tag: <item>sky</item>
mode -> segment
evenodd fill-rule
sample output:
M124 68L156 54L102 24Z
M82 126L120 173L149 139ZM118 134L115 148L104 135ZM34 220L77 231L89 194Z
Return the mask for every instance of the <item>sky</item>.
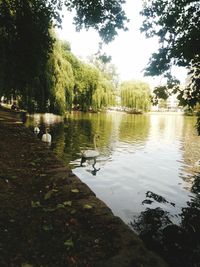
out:
M109 44L104 46L104 51L113 58L111 63L115 65L121 81L126 80L142 80L148 82L153 87L159 85L164 81L160 78L144 77L143 71L147 64L152 53L158 49L158 42L156 38L146 39L145 35L139 31L142 24L143 17L139 13L142 8L142 0L127 0L124 8L127 16L130 20L128 25L129 31L125 32L120 30L114 41ZM84 60L85 60L91 55L97 52L100 39L97 32L94 30L81 30L81 32L76 32L73 23L73 14L66 11L64 11L64 17L62 25L62 30L57 31L59 38L70 42L72 53ZM186 78L186 70L182 69L174 69L174 74L180 79L181 83L184 83Z

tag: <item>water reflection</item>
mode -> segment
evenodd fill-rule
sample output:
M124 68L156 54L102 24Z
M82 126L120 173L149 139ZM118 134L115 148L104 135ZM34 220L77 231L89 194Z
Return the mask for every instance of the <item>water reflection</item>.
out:
M49 134L52 135L53 130L58 124L62 124L63 120L63 118L59 116L52 114L47 113L45 114L41 114L37 113L39 114L29 115L27 120L26 122L26 126L30 128L38 138L42 140L42 136L45 134L47 129L48 129ZM45 142L45 144L49 149L51 146L51 142ZM54 139L54 136L53 137Z
M110 206L115 214L119 216L127 223L133 220L133 216L137 217L145 208L143 201L147 192L152 192L166 199L169 203L159 203L160 207L174 216L173 221L179 221L181 218L176 218L176 214L180 213L182 208L191 198L190 193L193 180L193 162L200 158L200 145L194 128L195 118L186 118L180 115L149 114L145 115L134 115L118 113L98 114L86 114L77 112L68 115L64 120L57 116L43 116L38 115L30 118L28 122L29 126L33 127L37 121L41 127L49 126L52 137L52 143L51 148L66 164L72 168L74 173L92 188L98 196ZM80 167L81 159L81 151L87 149L93 149L93 137L96 133L100 133L99 148L100 155L94 166L94 161L89 161L82 167ZM155 200L151 206L156 209ZM168 204L175 203L175 207ZM90 179L94 177L98 179Z
M195 130L194 132L195 121L194 119L190 117L186 117L185 120L184 127L181 140L181 148L183 159L181 160L185 163L181 165L181 170L182 172L180 173L181 177L185 183L184 186L188 191L190 191L193 183L194 178L193 174L200 171L200 166L198 162L200 158L200 146L199 135L198 137Z
M118 138L120 142L125 142L129 144L133 143L137 145L137 142L139 142L141 146L141 141L142 142L145 141L149 133L150 126L151 122L149 118L149 116L141 115L135 115L127 116L127 114L121 114L118 127L119 127L119 133Z
M140 235L149 247L156 250L167 259L171 266L199 266L200 243L200 176L197 172L199 167L194 164L200 159L200 143L194 127L196 118L189 118L178 115L152 114L144 115L130 115L118 113L100 114L91 114L75 113L69 115L64 121L59 117L39 115L29 118L27 123L32 130L35 124L39 122L40 128L48 126L52 137L52 143L51 148L66 164L72 168L73 172L95 192L97 196L101 199L111 208L113 212L134 228ZM88 161L80 168L82 149L93 149L93 137L95 133L99 133L101 137L99 141L99 150L100 154L96 161Z
M96 168L95 166L96 164L96 160L92 165L92 170L87 170L88 172L95 176L96 176L97 172L100 171L100 168Z
M165 258L171 267L190 267L199 266L200 262L200 223L199 225L200 217L200 173L193 176L193 183L190 191L195 195L188 201L186 206L182 208L181 212L179 215L181 219L179 225L173 223L172 216L170 213L164 210L159 206L155 208L146 208L131 224L134 230L138 233L145 243L150 249L155 251ZM162 197L152 192L146 194L147 199L143 200L143 204L150 204L156 201L158 202L171 203ZM152 198L152 202L147 201Z

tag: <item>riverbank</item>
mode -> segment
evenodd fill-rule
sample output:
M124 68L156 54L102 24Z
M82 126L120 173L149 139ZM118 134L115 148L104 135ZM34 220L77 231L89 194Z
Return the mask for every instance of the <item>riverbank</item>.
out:
M85 267L140 266L167 266L164 262L157 256L146 249L140 239L117 217L113 215L111 211L101 200L97 199L94 193L71 172L38 138L20 122L19 114L0 108L0 145L1 149L0 160L0 267L29 267L33 266L54 267L74 266Z

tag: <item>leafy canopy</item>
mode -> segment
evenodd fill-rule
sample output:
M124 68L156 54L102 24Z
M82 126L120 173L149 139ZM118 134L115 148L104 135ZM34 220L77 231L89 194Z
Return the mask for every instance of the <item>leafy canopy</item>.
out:
M120 86L121 104L122 106L137 110L148 111L150 107L150 89L148 84L140 81L136 81L132 80L134 81L126 81L122 82Z
M159 38L160 48L157 53L153 54L149 65L146 72L153 75L158 75L167 72L173 64L178 66L191 67L193 66L193 62L199 61L200 48L199 44L200 40L200 5L199 1L193 0L151 0L149 1L144 1L144 7L141 13L145 18L141 30L146 33L147 37L157 36Z
M144 32L148 38L156 36L158 37L160 46L158 51L151 56L149 63L146 69L146 74L151 76L162 75L168 79L167 89L175 88L174 93L178 93L180 102L183 105L195 106L200 100L199 90L200 88L200 14L200 3L196 0L149 0L143 2L143 11L140 13L145 17L140 31ZM171 67L174 65L188 68L188 74L190 78L187 88L181 90L176 86L178 82L171 74Z
M92 27L99 32L99 34L104 42L108 42L112 41L117 34L117 30L120 29L127 30L126 23L128 20L122 7L126 0L102 0L104 1L96 0L65 0L65 4L70 12L73 8L76 12L74 19L74 23L78 31L84 27L88 29ZM61 0L56 2L62 2Z
M102 39L106 43L112 41L117 34L117 30L121 29L126 30L126 23L128 20L123 9L124 0L106 0L102 1L90 0L47 0L0 0L0 94L8 97L15 96L19 96L26 106L33 106L33 99L37 100L37 105L44 110L48 99L52 92L49 91L49 84L55 84L54 90L59 90L56 94L56 106L58 111L65 109L65 103L60 104L57 102L62 102L64 97L71 95L70 87L73 82L71 71L71 65L63 59L61 59L61 55L54 47L55 39L50 30L56 26L61 27L62 20L61 11L65 5L69 11L75 10L74 22L77 30L81 30L84 26L87 29L91 27L97 30ZM51 80L47 78L48 69L55 68L55 72ZM70 76L65 78L69 81L64 82L64 76L67 71ZM76 79L77 69L74 75ZM65 92L61 88L65 87ZM58 83L54 82L58 79Z

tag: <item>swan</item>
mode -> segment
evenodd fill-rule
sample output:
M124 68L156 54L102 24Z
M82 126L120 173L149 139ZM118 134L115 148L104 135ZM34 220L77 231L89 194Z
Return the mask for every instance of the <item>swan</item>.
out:
M96 157L98 157L100 153L99 152L97 149L96 142L97 139L99 139L99 135L97 134L95 134L93 140L94 145L94 149L92 150L87 150L81 151L81 157L82 155L81 162L81 167L83 162L84 163L87 160L94 159L94 163L96 163Z
M42 135L42 141L44 142L51 143L51 139L52 139L51 135L48 133L49 131L48 127L45 132L46 133Z

